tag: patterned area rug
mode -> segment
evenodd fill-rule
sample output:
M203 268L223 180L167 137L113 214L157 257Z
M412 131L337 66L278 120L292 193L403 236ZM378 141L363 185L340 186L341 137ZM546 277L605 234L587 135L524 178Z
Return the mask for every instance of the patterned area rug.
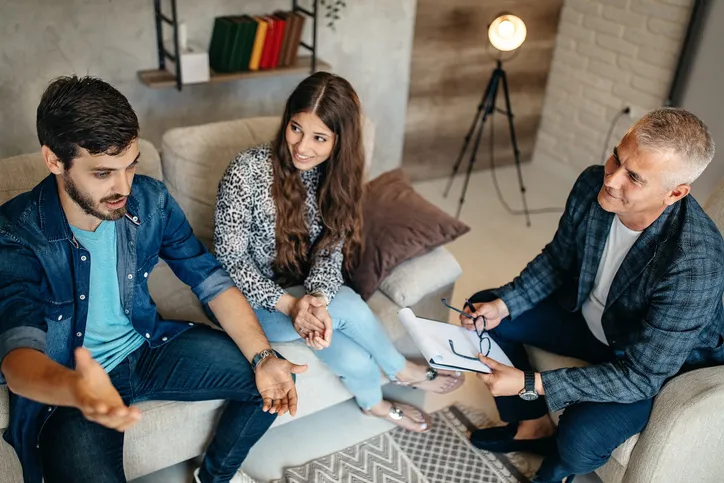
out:
M516 455L498 455L476 449L468 441L470 429L492 425L486 416L456 404L431 414L434 428L428 433L415 433L397 428L338 452L318 459L301 466L287 469L282 478L273 483L505 483L528 483L535 469L529 458Z

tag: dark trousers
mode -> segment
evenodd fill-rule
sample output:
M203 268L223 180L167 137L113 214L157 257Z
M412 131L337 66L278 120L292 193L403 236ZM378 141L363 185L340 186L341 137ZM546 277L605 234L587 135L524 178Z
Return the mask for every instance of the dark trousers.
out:
M557 447L554 453L546 457L536 477L535 482L559 482L568 475L589 473L607 462L613 450L631 436L643 430L650 416L653 398L629 404L585 402L569 406L561 416L557 431ZM533 371L523 344L535 346L553 353L577 358L595 364L613 360L615 356L611 348L597 340L590 331L580 311L573 313L563 309L550 297L514 320L506 319L489 333L510 359L514 366L525 371ZM511 423L539 418L549 413L544 396L530 402L516 396L496 398L496 404L502 420ZM481 291L469 299L475 303L491 301L498 298L489 291Z
M149 400L192 401L227 399L228 403L223 412L214 437L207 451L199 476L203 483L225 483L231 479L253 446L273 423L275 416L262 411L262 401L255 384L255 377L250 365L233 341L223 332L204 327L196 327L186 331L159 348L151 349L145 344L131 354L109 374L112 382L127 405ZM45 483L126 483L123 467L123 452L124 434L89 421L76 408L60 407L52 415L41 432L40 447Z

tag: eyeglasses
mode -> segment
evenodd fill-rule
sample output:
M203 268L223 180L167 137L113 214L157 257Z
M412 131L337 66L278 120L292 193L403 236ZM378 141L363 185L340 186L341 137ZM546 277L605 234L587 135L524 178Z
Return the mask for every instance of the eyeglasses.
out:
M487 321L484 316L480 316L477 318L448 304L445 298L442 298L441 301L446 307L472 320L475 331L479 339L479 349L480 353L487 357L489 355L491 348L491 340L487 331ZM461 354L455 350L454 343L450 338L448 341L452 352L456 355L463 358L471 360L478 360L478 358ZM476 312L474 307L466 298L465 304L472 312ZM479 318L482 318L483 327L481 331L478 330L477 323Z

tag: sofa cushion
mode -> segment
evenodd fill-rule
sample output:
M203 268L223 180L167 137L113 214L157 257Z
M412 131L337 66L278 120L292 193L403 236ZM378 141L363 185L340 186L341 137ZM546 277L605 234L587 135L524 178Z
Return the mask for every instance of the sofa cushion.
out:
M280 117L259 117L171 129L164 134L161 153L164 175L170 191L184 211L197 237L210 249L213 245L213 225L218 183L229 164L239 152L252 147L272 140L276 135L280 122ZM365 120L364 137L366 160L371 159L374 136L374 128L369 120Z
M18 195L31 190L49 174L41 153L36 153L20 155L0 160L0 205ZM149 176L162 180L162 175L159 155L153 144L146 140L139 138L139 149L141 156L136 173Z
M378 289L380 285L395 268L403 262L426 253L457 238L470 230L466 224L450 216L436 206L426 200L414 190L401 168L381 175L367 185L364 200L363 248L359 263L348 274L349 284L366 300Z
M443 247L438 247L427 253L406 261L395 267L389 275L381 283L379 289L401 307L409 307L416 304L425 296L455 282L463 272L454 256Z
M126 476L129 480L142 476L160 469L195 457L204 451L219 417L221 409L224 404L224 400L211 400L194 402L156 401L140 402L138 406L142 413L141 420L126 433L124 448L124 465Z
M304 384L299 386L300 404L297 417L303 416L346 400L352 396L337 377L331 373L307 346L300 340L295 342L273 343L272 347L289 360L299 364L307 364L309 368L306 374L298 376L304 378ZM150 274L148 284L150 293L157 306L159 312L165 319L200 322L213 326L204 313L200 303L189 287L179 280L165 262L159 262ZM282 424L288 421L290 417L281 417L274 425Z
M532 366L538 371L542 371L553 370L565 367L583 367L589 364L578 359L562 356L545 351L536 347L526 346L526 350L529 356ZM634 448L639 438L639 434L636 434L629 438L612 452L612 457L616 459L623 467L627 466ZM560 411L552 416L557 424L560 415Z

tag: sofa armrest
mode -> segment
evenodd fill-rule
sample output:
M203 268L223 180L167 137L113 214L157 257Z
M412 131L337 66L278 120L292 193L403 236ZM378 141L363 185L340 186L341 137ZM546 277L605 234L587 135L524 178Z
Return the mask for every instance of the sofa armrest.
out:
M635 447L622 483L674 483L689 481L701 483L720 482L724 473L724 430L724 377L724 367L714 367L698 370L678 376L665 385L655 400L649 422Z
M441 246L429 252L408 260L397 266L381 284L379 290L384 293L400 307L409 307L416 304L425 296L455 282L462 273L462 269L453 255Z

